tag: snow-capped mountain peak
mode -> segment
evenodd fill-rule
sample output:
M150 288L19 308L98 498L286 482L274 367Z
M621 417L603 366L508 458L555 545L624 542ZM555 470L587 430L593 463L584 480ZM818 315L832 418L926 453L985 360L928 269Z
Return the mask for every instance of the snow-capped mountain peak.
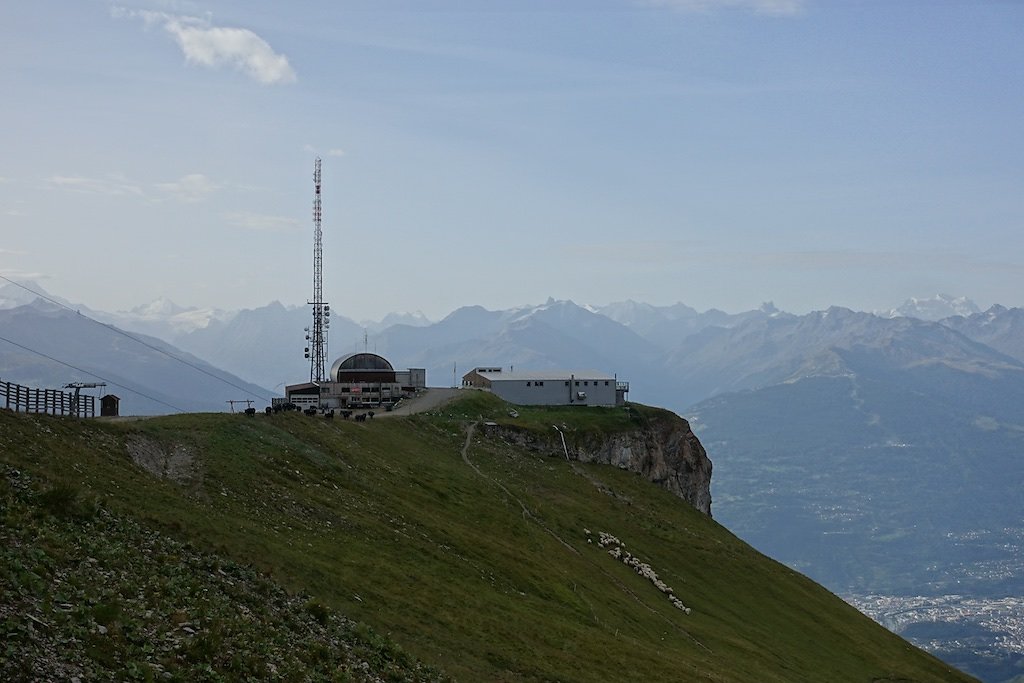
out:
M0 288L0 309L9 309L32 304L41 298L54 300L70 306L70 302L50 294L37 283L32 281L24 281L22 282L5 282Z
M164 318L173 316L191 310L196 310L193 308L186 308L178 305L166 297L159 297L159 298L147 304L139 305L126 312L131 315L145 319Z
M880 315L889 318L902 317L915 318L930 321L936 321L953 316L969 316L981 312L979 307L972 301L965 297L955 297L945 294L938 294L932 297L923 299L911 298L906 301L900 306Z

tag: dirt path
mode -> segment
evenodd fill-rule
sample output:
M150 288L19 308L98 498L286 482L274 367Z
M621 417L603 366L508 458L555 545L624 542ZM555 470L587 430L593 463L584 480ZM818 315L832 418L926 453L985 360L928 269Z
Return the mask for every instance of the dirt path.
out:
M454 399L461 389L455 388L444 388L436 387L424 389L414 397L410 399L403 399L399 406L390 412L384 411L375 411L375 419L396 416L406 416L431 410L441 406Z
M461 452L461 456L465 464L474 470L478 476L488 480L497 486L510 498L520 506L523 516L536 524L558 541L562 545L574 554L580 554L577 550L531 513L525 504L506 487L500 482L493 478L486 475L474 464L468 459L468 453L476 427L476 422L468 426L466 440Z

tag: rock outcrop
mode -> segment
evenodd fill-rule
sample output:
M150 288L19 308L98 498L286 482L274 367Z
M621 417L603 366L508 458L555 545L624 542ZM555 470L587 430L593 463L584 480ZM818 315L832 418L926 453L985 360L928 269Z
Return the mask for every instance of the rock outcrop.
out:
M710 488L712 464L703 447L686 420L676 417L651 422L635 431L607 435L602 439L582 439L574 448L569 446L569 456L583 462L592 462L612 465L636 473L668 490L711 517L711 499Z
M605 464L636 473L668 490L705 514L711 517L711 500L710 487L712 464L702 445L686 420L668 411L664 411L656 418L643 420L635 429L621 432L579 432L569 429L562 430L562 436L554 426L549 436L521 430L502 428L503 436L534 450L580 462Z

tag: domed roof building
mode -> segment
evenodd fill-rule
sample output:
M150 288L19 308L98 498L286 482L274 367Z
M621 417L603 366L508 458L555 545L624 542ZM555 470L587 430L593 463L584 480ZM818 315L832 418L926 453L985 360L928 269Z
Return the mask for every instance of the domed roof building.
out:
M390 362L381 356L374 353L354 353L335 361L330 370L329 376L332 382L395 382L395 372Z
M336 360L330 368L328 381L318 383L308 382L286 386L284 402L291 403L302 408L334 409L390 407L402 398L413 394L426 386L426 370L419 368L412 368L405 371L396 371L387 359L375 353L361 352L347 355Z

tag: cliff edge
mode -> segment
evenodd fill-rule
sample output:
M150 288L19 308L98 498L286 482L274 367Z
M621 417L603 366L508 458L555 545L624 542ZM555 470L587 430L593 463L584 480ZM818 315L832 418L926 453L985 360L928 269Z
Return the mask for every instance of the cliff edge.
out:
M653 420L635 431L610 435L598 440L582 439L569 449L569 457L584 462L591 462L612 465L638 474L678 496L706 515L711 516L711 500L710 485L712 473L712 463L705 450L685 419L674 416Z
M499 430L502 437L520 446L552 456L565 457L572 461L610 465L633 472L666 489L706 515L711 516L711 489L712 463L704 448L686 420L667 410L633 405L628 412L629 423L609 429L588 429L575 423L565 424L556 419L544 430L534 424L520 425L514 420L502 420L500 424L491 423L491 429ZM565 417L565 413L551 417Z

